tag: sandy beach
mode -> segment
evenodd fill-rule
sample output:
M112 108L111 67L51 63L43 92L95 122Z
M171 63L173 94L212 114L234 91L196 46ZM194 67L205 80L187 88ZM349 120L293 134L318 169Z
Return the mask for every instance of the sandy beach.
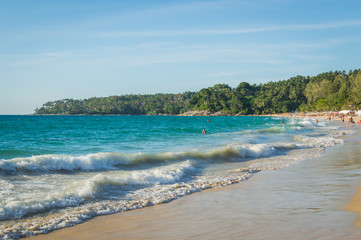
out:
M332 121L337 121L342 122L342 120L341 116L335 113L321 114L323 113L285 113L281 114L274 114L264 115L267 116L283 117L302 118L312 118L316 120L317 119L324 119ZM352 116L352 119L354 123L351 125L357 125L358 121L360 126L361 122L361 116ZM349 116L344 116L344 121L343 123L347 125L348 123Z
M303 161L298 164L274 171L261 172L245 182L222 188L212 189L189 195L169 203L92 219L82 224L52 232L48 234L28 238L29 240L62 239L173 239L297 239L361 239L360 217L361 211L361 195L360 178L361 169L360 128L353 126L357 133L353 136L346 136L344 144L329 149L320 157Z
M358 214L359 215L359 219L354 223L360 228L361 228L361 186L359 187L358 188L356 194L353 196L350 203L346 205L345 210L354 212Z

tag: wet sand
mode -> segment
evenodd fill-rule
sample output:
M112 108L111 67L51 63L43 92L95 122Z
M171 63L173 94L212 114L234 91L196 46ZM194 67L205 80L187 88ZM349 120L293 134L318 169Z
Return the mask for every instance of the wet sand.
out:
M352 199L350 203L346 205L345 210L357 213L359 216L358 220L354 223L360 228L361 228L361 186L359 187L358 188L356 193L352 198Z
M246 182L222 188L208 190L187 196L169 203L132 211L99 217L77 226L59 230L48 234L29 238L29 240L62 239L104 239L253 239L361 239L361 229L354 224L359 217L354 211L360 211L360 189L353 201L349 204L358 187L361 174L361 144L360 129L354 138L347 137L344 144L327 150L325 154L318 158L306 160L298 164L275 171L260 172ZM345 211L345 205L351 207L352 211Z

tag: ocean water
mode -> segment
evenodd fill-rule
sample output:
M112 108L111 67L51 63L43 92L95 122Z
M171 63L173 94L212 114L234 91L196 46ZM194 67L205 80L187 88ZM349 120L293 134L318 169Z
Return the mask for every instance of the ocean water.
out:
M0 239L15 239L75 225L95 216L114 213L168 202L186 195L209 188L225 186L244 181L261 171L276 170L321 155L326 148L343 143L342 136L352 131L323 120L316 124L313 119L299 119L268 117L188 117L166 116L0 116ZM202 134L203 127L208 134Z

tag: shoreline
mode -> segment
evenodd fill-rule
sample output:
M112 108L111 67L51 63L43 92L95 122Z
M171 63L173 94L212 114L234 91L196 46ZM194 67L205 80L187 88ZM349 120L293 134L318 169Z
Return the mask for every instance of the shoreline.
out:
M338 112L334 111L328 112L317 112L295 113L285 113L263 114L251 114L247 115L239 114L231 114L220 111L216 112L211 112L204 110L193 110L182 113L178 114L157 114L141 115L134 114L136 115L122 114L38 114L34 113L30 114L22 114L25 116L182 116L180 117L195 116L213 117L222 116L251 116L258 117L256 116L262 117L260 116L267 117L273 117L296 118L305 118L320 119L324 119L332 121L337 120L341 121L341 117ZM359 121L361 125L361 116L353 115L352 116L355 126ZM345 118L345 122L347 125L347 120L349 116L348 114Z
M345 119L343 123L340 116L331 115L313 114L304 114L306 115L289 113L285 113L283 114L279 114L259 115L262 116L277 117L282 118L309 118L317 120L318 119L327 120L331 122L335 122L334 121L344 124L340 126L351 127L355 126L357 127L361 126L361 116L352 116L353 122L352 124L348 125L348 121L347 123L349 117L347 116L344 117ZM360 122L359 123L359 124L356 123Z
M135 210L117 213L110 215L96 217L76 226L60 229L44 235L43 234L27 238L30 240L40 240L75 239L79 240L99 239L103 240L112 239L217 239L224 236L228 239L240 239L238 233L234 233L235 227L228 229L226 224L233 224L232 222L242 221L235 216L246 214L254 214L254 211L249 212L247 207L254 207L252 203L247 203L247 198L243 192L256 193L253 189L254 185L258 186L261 191L268 183L267 179L274 182L274 171L267 171L256 175L246 182L225 187L208 189L203 191L188 195L171 202ZM361 228L361 209L360 205L361 195L361 186L358 187L358 193L352 197L354 191L354 186L349 186L343 190L347 193L339 207L342 211L347 212L351 211L347 220L347 225L353 225L354 221L352 217L355 211L359 215L357 226ZM272 232L269 228L267 233L272 233L270 238L265 235L254 239L278 239L287 236L282 236ZM312 238L295 237L292 239L322 239L321 235L324 234L315 232ZM298 169L297 165L279 170L282 174L289 172L295 173L291 169ZM232 235L227 236L223 229L218 227L219 224L230 231ZM238 208L233 208L238 201L242 201ZM261 218L256 220L263 222L267 220ZM333 238L329 237L327 239L340 239L340 237ZM358 239L356 238L341 238L344 239ZM297 226L290 226L299 230ZM288 212L286 217L291 217ZM351 198L353 203L349 203ZM282 189L278 188L282 193Z

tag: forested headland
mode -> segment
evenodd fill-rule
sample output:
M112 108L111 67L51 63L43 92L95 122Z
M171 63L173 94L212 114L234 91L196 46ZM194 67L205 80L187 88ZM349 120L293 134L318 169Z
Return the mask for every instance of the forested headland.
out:
M35 114L83 114L87 115L100 114L151 115L167 114L171 115L175 115L194 110L202 110L210 112L222 112L226 114L238 115L257 114L267 114L300 111L330 111L353 108L361 108L361 69L348 71L338 71L322 73L316 76L298 76L285 80L256 85L256 84L251 85L246 82L241 82L235 89L226 84L217 84L212 87L204 88L197 92L188 92L176 94L153 94L125 95L105 97L95 97L83 100L65 99L47 102L41 107L35 109Z

